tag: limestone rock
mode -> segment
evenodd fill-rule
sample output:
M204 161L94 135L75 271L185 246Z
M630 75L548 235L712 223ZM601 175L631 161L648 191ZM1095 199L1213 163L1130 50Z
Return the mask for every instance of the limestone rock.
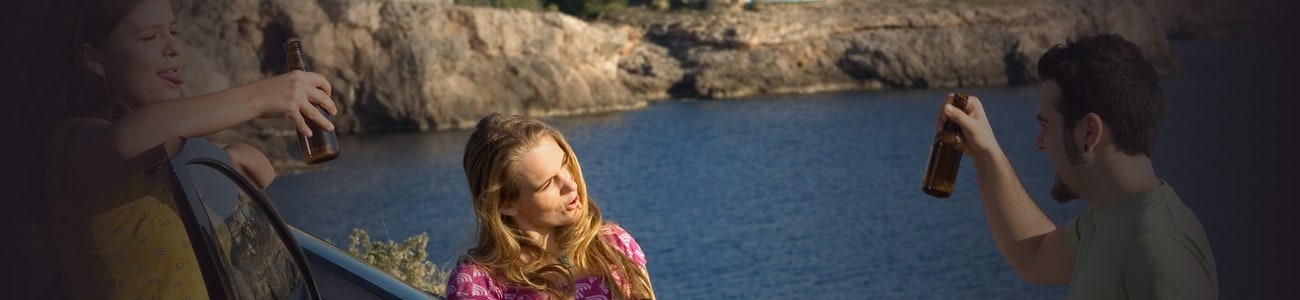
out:
M422 1L323 0L318 2L282 0L236 0L228 1L195 1L183 7L179 13L186 39L186 94L197 95L244 84L285 72L282 44L289 39L301 39L313 70L324 75L332 83L332 95L341 111L333 120L341 133L459 128L472 126L479 118L493 112L547 116L631 109L645 105L645 98L633 94L625 85L619 62L635 50L640 37L632 27L592 24L561 14L463 7ZM296 148L294 127L286 120L256 120L217 136L217 140L259 143L273 159L291 158ZM670 70L656 67L656 74L672 74Z
M646 32L646 39L666 46L686 73L671 95L687 97L726 98L775 93L805 93L844 90L893 88L945 88L1013 84L1036 80L1036 60L1052 46L1082 34L1119 33L1136 44L1163 75L1175 74L1178 70L1168 36L1205 35L1247 15L1224 0L1153 0L1131 1L1107 0L1071 1L1052 0L967 2L934 0L901 1L863 0L859 1L831 1L809 4L781 4L775 9L743 13L624 15L623 22L640 25Z

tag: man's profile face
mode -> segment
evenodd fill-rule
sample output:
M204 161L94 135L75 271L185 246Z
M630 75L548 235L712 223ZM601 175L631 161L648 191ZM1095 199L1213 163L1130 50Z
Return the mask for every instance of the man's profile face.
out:
M1079 198L1069 187L1068 182L1078 182L1074 171L1080 160L1078 147L1065 130L1065 122L1064 117L1057 108L1061 100L1062 93L1059 85L1053 80L1044 80L1041 86L1038 111L1039 133L1035 141L1036 147L1047 153L1049 159L1056 168L1055 183L1051 191L1052 197L1062 203Z

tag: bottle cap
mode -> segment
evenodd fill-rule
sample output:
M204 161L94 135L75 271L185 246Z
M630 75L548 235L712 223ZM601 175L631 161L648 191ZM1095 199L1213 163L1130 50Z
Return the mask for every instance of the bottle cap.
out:
M964 110L966 105L968 101L968 95L960 92L955 92L952 100L952 104L956 107Z

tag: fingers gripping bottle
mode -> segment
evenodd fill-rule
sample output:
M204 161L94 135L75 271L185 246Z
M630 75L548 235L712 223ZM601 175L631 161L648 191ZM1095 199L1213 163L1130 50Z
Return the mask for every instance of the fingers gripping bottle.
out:
M960 126L951 120L946 120L942 126L942 130L936 134L932 147L926 169L923 185L923 191L932 196L942 198L947 198L953 193L954 185L960 164L962 155L963 143L962 130ZM955 93L951 100L950 104L964 111L968 99L967 95L960 93Z
M310 138L299 133L298 139L304 162L310 165L322 163L335 159L339 156L340 149L335 132L326 130L307 118L307 124L313 134ZM298 70L305 71L311 71L306 61L301 41L294 40L286 43L284 47L288 71ZM329 114L319 106L315 106L321 114L329 118Z

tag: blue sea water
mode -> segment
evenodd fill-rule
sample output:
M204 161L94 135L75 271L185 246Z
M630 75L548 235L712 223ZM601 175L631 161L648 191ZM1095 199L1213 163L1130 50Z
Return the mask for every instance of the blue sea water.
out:
M660 102L635 111L545 119L565 133L579 157L592 196L606 217L630 231L645 251L656 291L661 299L788 298L863 299L1064 299L1067 286L1036 286L1021 280L999 253L987 228L971 163L964 160L954 196L945 200L927 196L919 190L938 110L948 90L905 90L788 96L764 96L741 100L709 101L675 100ZM474 243L473 219L461 162L468 130L435 132L374 134L340 136L344 154L325 171L280 177L267 191L289 223L345 246L353 228L365 229L375 238L401 239L428 232L430 260L448 267ZM1226 147L1202 147L1190 152L1183 146L1231 134L1205 124L1219 98L1231 96L1232 89L1218 85L1216 51L1225 43L1197 42L1175 45L1183 65L1180 74L1165 80L1167 118L1155 155L1157 170L1201 217L1213 239L1230 233L1213 225L1232 222L1229 207L1214 200L1226 195L1212 188L1217 178L1195 175L1227 168L1214 158L1229 152ZM1063 224L1086 206L1080 201L1060 205L1048 197L1054 170L1044 153L1034 148L1038 86L1024 86L959 89L982 98L998 138L1027 190L1052 220ZM1232 267L1220 258L1220 269Z

